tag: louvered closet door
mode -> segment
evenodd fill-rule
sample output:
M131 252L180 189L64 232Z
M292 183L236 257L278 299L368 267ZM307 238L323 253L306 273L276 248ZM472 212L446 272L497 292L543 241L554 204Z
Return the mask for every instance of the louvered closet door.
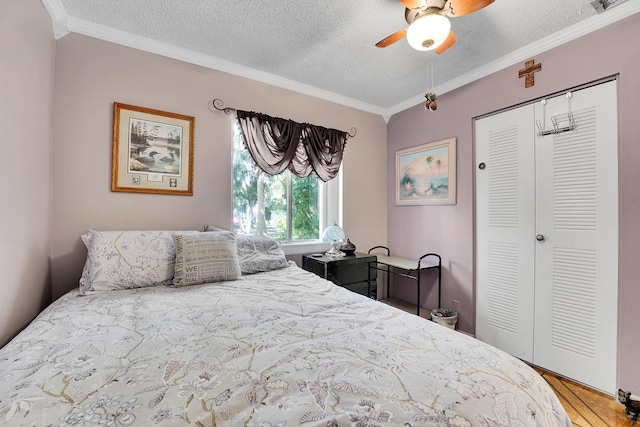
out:
M534 280L535 188L534 171L534 146L532 142L535 126L533 104L476 121L476 337L528 362L533 360Z
M609 393L615 392L617 316L618 216L616 81L572 93L571 104L576 126L574 131L536 138L537 212L536 234L544 235L544 241L536 242L534 363ZM548 100L546 107L546 124L551 128L550 117L565 113L568 107L567 98L563 96ZM536 103L536 118L542 120L543 104Z

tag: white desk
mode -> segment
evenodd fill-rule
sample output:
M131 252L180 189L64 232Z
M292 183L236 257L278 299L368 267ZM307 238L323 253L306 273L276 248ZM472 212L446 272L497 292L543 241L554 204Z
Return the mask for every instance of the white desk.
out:
M375 254L377 259L376 264L369 267L387 272L387 291L386 296L389 297L389 287L392 275L397 275L403 277L409 278L416 281L417 293L416 314L421 316L420 309L420 271L426 269L437 268L438 274L438 279L437 283L438 289L438 307L441 307L441 259L440 255L433 253L428 253L423 255L417 259L404 258L390 255L390 248L383 246L377 246L369 249L368 253L372 255L372 251L378 249L386 251L387 255L383 255ZM393 301L389 304L396 306L401 305L397 301ZM429 315L424 317L429 317L431 313L426 313Z

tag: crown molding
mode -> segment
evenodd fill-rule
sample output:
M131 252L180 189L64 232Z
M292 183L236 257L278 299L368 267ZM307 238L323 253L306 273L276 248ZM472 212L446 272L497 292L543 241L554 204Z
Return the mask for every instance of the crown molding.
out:
M51 19L54 34L54 38L57 40L67 35L70 31L67 24L67 19L68 15L61 1L62 0L41 0L44 7Z
M378 115L383 115L383 108L285 78L204 54L151 39L75 17L67 17L66 22L67 26L71 32L79 34L144 51L246 78L310 96Z
M68 15L61 0L41 0L42 3L53 22L60 19L66 18Z
M381 107L258 70L214 57L154 40L78 18L68 16L61 0L41 0L51 19L55 38L59 39L72 32L208 68L253 80L381 116L387 124L391 116L422 103L425 97L422 93L388 108ZM640 2L630 1L610 9L604 13L594 16L528 45L498 59L453 79L432 89L440 95L449 92L501 70L519 63L532 57L640 12Z
M626 2L603 13L589 18L510 53L498 59L448 81L432 90L439 95L449 92L499 71L520 63L542 53L612 24L640 12L640 2ZM420 104L424 102L424 92L391 107L386 111L385 115L393 115Z

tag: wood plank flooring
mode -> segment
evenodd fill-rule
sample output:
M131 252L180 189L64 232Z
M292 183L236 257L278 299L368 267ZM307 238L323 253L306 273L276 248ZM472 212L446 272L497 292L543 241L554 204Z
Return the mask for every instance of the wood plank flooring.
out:
M574 426L579 427L631 427L633 424L633 420L629 419L624 412L624 406L618 403L613 397L547 371L534 367L534 368L549 384L557 395L572 421ZM640 426L640 422L636 425Z

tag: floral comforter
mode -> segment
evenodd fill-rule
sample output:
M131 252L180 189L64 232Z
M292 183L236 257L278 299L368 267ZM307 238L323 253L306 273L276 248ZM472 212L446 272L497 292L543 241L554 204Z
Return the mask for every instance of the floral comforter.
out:
M48 308L0 352L0 424L32 426L184 426L434 426L571 426L563 409L543 379L523 363L479 341L426 320L347 291L292 265L281 270L244 276L241 280L179 288L167 286L102 292L84 296L71 291Z

